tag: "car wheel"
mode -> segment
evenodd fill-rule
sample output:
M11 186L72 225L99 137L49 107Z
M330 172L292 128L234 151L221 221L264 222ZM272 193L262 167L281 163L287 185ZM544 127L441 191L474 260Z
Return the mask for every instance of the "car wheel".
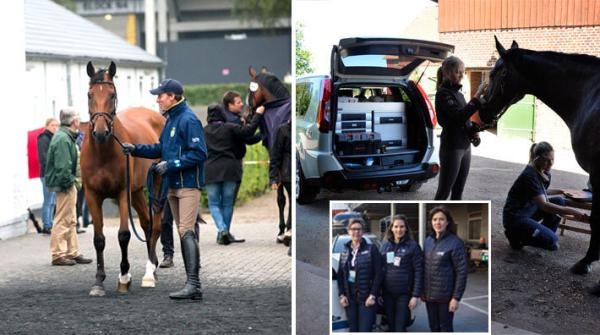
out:
M399 187L400 191L407 192L414 192L420 189L423 183L424 182L418 181L416 181L406 185L403 185Z
M314 187L309 186L304 175L300 164L297 158L296 177L296 199L297 203L301 205L313 202L319 192L319 189Z

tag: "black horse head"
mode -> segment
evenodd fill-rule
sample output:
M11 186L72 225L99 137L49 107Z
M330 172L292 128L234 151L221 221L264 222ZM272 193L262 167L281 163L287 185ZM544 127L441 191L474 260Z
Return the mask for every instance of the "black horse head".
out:
M496 48L500 56L490 74L490 80L487 92L485 98L486 102L482 107L479 113L481 119L485 124L494 124L507 109L511 105L522 99L525 94L526 89L524 85L527 82L515 68L513 63L518 55L518 45L514 40L510 49L506 50L495 37Z
M248 103L252 111L267 102L275 100L289 98L290 95L288 90L282 82L273 74L269 72L267 68L263 66L260 72L257 72L251 65L249 68L249 73L251 81L249 85L248 94Z

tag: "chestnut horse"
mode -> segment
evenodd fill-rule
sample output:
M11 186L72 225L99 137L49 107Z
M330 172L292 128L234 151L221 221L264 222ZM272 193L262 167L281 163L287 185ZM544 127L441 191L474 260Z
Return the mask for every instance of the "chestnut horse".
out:
M259 74L253 67L249 67L249 73L251 81L248 89L249 97L248 102L252 115L258 106L264 106L265 110L263 121L260 125L260 130L263 142L269 151L271 157L271 148L274 147L275 138L279 127L290 120L291 116L290 94L288 90L282 82L273 74L268 72L267 68L264 66ZM277 200L279 215L279 235L283 234L286 228L291 228L291 185L282 184L277 189ZM288 212L287 219L287 224L284 218L284 211L286 203L286 198L284 192L284 188L287 193ZM287 247L289 244L291 236L288 234L283 241Z
M156 143L166 120L157 112L143 108L129 108L116 114L117 94L113 79L116 72L116 65L112 61L108 70L102 69L96 72L91 62L87 63L87 73L90 78L88 94L89 126L82 144L81 155L81 172L85 191L85 195L94 226L94 246L96 251L97 263L96 281L90 292L90 296L105 296L103 282L106 276L104 269L104 259L105 237L103 233L103 222L102 203L107 198L117 199L120 221L118 239L121 251L120 275L118 279L118 292L127 293L131 282L130 267L128 259L128 246L131 235L128 228L128 188L126 184L126 157L129 161L129 167L131 204L135 209L145 234L148 256L145 275L142 280L142 287L155 287L154 273L158 262L155 249L157 240L160 234L160 212L155 215L151 226L149 210L144 194L144 189L147 174L153 161L146 159L129 157L124 155L120 143ZM160 179L156 176L154 185L160 185Z
M570 269L573 274L586 274L591 270L590 264L599 259L600 243L600 58L588 55L553 52L540 52L519 48L515 40L507 51L496 38L496 46L500 57L490 75L490 81L486 98L487 102L480 111L481 120L485 123L493 123L505 112L508 107L518 101L526 94L531 94L536 96L557 113L570 129L572 146L577 162L589 175L593 191L592 206L590 222L592 234L586 255ZM594 294L600 295L600 283L591 290Z

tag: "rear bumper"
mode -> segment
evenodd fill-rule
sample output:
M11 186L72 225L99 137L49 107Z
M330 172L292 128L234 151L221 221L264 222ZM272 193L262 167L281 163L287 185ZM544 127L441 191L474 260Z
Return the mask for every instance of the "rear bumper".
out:
M333 171L326 173L321 179L321 183L323 187L337 189L346 188L373 189L380 186L395 185L397 186L411 184L418 181L422 182L435 177L440 169L438 163L422 163L400 169L367 170L355 171L347 170Z

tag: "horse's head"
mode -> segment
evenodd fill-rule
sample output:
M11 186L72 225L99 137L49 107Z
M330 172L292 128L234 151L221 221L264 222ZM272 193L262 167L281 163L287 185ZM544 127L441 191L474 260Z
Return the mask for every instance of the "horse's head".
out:
M248 90L248 104L252 112L253 110L267 102L278 99L289 98L289 92L283 83L273 74L269 72L267 68L263 66L259 74L251 65L249 68L249 73L251 80Z
M88 94L88 107L90 119L90 132L94 139L100 142L106 142L113 134L113 121L116 114L117 102L117 92L113 81L116 71L116 65L112 60L108 69L101 69L96 72L90 60L87 65L87 73L90 78Z
M486 103L482 107L479 114L482 121L487 124L493 124L499 119L509 106L522 99L525 93L523 85L524 81L520 73L516 70L514 65L515 57L515 52L518 48L517 42L513 41L510 49L506 50L495 36L496 47L500 57L497 61L493 69L490 74L490 80L487 92L485 96Z

